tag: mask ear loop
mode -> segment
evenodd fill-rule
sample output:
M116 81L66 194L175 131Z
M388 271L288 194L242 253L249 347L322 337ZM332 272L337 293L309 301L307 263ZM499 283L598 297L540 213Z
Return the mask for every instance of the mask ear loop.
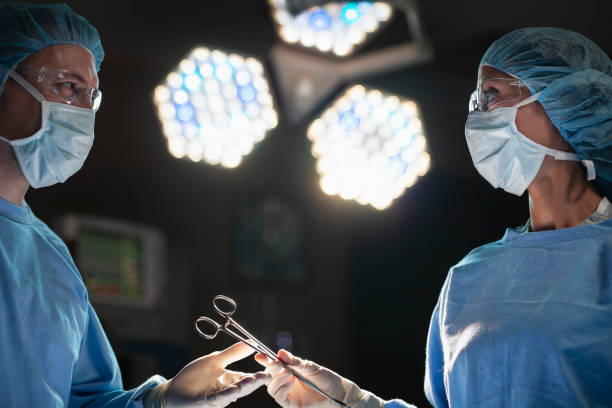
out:
M592 160L581 160L577 154L569 152L565 152L552 149L539 145L542 151L546 154L553 157L557 160L577 161L581 162L586 169L587 173L587 180L590 181L595 180L596 176L596 171Z
M30 142L31 140L40 138L44 135L43 129L45 129L47 125L47 105L53 103L46 100L46 99L37 89L18 73L13 70L8 70L8 76L15 80L19 84L35 98L41 103L41 124L39 130L32 135L21 139L9 140L1 136L0 135L0 140L4 141L13 146L26 144Z
M537 99L541 93L541 91L536 93L521 101L514 105L514 107L518 109L520 107L536 101L537 101Z
M581 160L582 163L585 167L587 171L587 181L591 181L596 179L596 171L594 166L594 162L591 160Z
M587 180L591 181L596 179L596 171L592 160L580 160L578 156L574 153L557 151L557 150L548 148L540 145L546 153L548 155L553 156L555 160L559 160L580 161L586 169L587 173ZM534 94L522 101L513 106L518 109L520 107L536 101L538 97L541 93L541 91Z

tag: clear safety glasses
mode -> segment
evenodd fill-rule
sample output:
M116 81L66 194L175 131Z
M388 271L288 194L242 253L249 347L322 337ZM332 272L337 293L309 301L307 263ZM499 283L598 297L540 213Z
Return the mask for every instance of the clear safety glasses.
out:
M525 86L520 80L513 78L488 78L481 81L477 89L472 94L470 98L469 109L470 112L475 111L487 112L501 106L511 106L520 100L522 96L526 94Z
M84 107L97 111L101 102L102 92L97 88L92 87L79 75L67 70L46 67L30 66L25 66L17 70L29 80L42 84L66 104Z

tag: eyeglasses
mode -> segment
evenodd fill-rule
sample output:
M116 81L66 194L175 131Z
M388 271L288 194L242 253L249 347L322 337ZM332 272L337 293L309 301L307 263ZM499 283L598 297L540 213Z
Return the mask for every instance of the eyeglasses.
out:
M97 88L89 86L85 80L79 75L67 70L46 67L26 66L18 69L18 71L29 79L45 85L52 93L61 99L64 103L89 108L97 112L101 102L102 92Z
M488 78L481 81L477 89L472 94L470 98L469 111L477 111L486 112L492 110L501 105L509 106L511 102L518 102L523 94L522 90L525 86L520 80L513 78Z

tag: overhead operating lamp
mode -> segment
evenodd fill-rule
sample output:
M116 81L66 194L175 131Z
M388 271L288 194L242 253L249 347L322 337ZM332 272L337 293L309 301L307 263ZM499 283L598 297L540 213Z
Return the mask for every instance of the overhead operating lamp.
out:
M211 165L219 164L224 167L231 168L238 166L244 157L250 153L255 145L263 139L268 131L276 127L278 119L268 81L262 64L255 58L202 47L197 47L179 63L177 68L166 76L166 80L155 88L154 99L170 153L177 158L185 157L197 162L202 161Z
M339 56L346 56L351 54L391 18L393 10L389 4L382 2L370 2L366 1L354 2L328 3L303 10L296 15L292 15L286 0L270 0L273 16L280 37L287 43L300 45L307 48L314 48L322 52L329 52Z
M379 210L385 209L421 176L428 171L430 164L430 157L427 152L426 141L418 108L416 102L374 89L369 89L359 84L350 87L310 124L306 135L312 142L312 154L317 160L317 171L320 176L320 186L327 195L337 195L344 199L354 200L363 205L370 205Z
M271 48L270 55L285 110L284 114L290 122L299 123L314 112L333 92L340 89L342 84L359 81L368 76L429 61L433 55L432 49L424 34L415 0L400 0L347 2L304 0L268 0L272 17L281 41ZM359 50L383 31L384 26L392 23L393 19L407 27L406 38L400 43L377 47L371 50Z

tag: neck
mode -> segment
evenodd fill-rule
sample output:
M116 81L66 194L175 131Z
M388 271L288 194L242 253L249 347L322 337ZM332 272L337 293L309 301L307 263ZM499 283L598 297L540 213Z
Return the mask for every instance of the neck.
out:
M17 160L11 146L4 142L0 142L0 197L16 205L21 205L29 186L19 167Z
M532 227L534 231L558 229L578 226L595 211L602 198L595 188L594 184L586 180L585 171L579 162L563 161L557 160L547 155L539 172L529 187L529 205Z

